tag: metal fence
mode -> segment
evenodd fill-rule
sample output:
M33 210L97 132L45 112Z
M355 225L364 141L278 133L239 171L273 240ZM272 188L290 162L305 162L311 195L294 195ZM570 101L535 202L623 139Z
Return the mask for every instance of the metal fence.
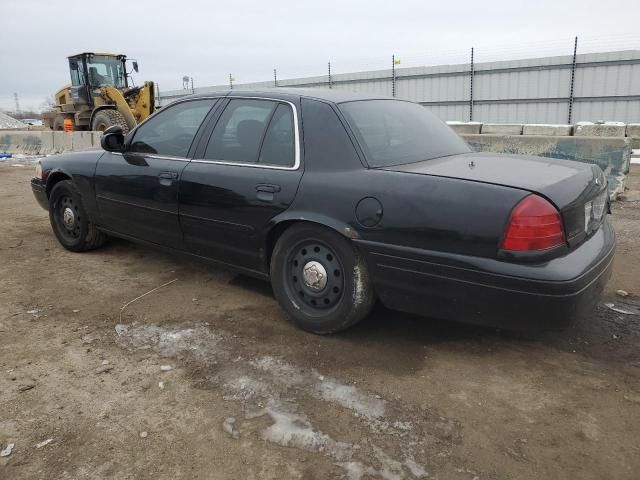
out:
M640 50L630 50L577 54L577 38L572 55L476 63L471 49L468 63L406 68L399 68L396 56L389 59L390 69L333 74L328 63L326 75L291 79L279 79L275 70L272 80L254 83L235 84L233 76L229 75L229 84L161 92L158 102L162 105L189 94L241 89L246 90L283 87L308 87L340 89L376 95L392 96L419 102L445 121L476 121L488 123L524 123L569 124L581 121L619 121L627 123L640 122Z

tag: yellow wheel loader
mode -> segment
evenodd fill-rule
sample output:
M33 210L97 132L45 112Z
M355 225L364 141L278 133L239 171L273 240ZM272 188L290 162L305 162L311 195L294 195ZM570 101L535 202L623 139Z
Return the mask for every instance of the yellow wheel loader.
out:
M125 133L152 114L155 109L155 87L153 81L137 87L130 85L131 77L127 69L127 56L104 53L85 53L68 57L71 77L71 82L55 93L55 111L43 113L43 119L46 125L53 130L87 130L102 131L113 125L120 125ZM133 70L138 73L138 65L136 61L131 61Z

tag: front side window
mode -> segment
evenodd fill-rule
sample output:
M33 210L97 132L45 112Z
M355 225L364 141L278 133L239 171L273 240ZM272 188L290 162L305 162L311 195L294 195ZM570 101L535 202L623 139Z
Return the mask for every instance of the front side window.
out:
M363 100L339 104L340 109L347 119L364 151L369 165L374 168L411 163L452 155L471 152L469 146L450 128L424 107L415 103L391 100Z
M128 149L129 152L152 154L167 156L186 157L198 129L207 114L216 101L211 98L184 102L168 107L139 126Z
M126 75L124 66L122 60L116 57L99 55L95 55L87 57L87 68L90 86L96 87L106 85L112 85L119 89L126 87Z

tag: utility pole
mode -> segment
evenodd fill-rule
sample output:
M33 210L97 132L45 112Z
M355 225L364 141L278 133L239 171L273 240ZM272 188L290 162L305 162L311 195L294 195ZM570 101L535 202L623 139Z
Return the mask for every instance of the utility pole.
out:
M231 91L233 88L233 81L234 79L231 73L229 75L229 84Z
M274 68L273 72L274 80L274 88L276 88L278 87L277 76L277 72L275 68Z
M575 72L576 68L577 52L578 36L575 37L574 46L573 57L571 73L570 84L570 90L568 110L568 124L572 124L572 120L574 97Z
M331 62L328 62L328 81L329 87L331 90L332 86L332 79L331 66Z

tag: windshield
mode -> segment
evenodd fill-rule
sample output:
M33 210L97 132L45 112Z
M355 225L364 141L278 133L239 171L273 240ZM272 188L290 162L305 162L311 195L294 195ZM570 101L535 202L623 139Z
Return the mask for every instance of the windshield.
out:
M112 85L118 88L122 88L126 87L125 75L123 63L121 60L115 57L95 55L87 58L87 67L90 85L95 86Z
M388 100L365 100L341 103L338 108L343 112L363 149L369 164L372 168L412 163L452 155L471 152L469 146L453 130L422 106L411 102Z

